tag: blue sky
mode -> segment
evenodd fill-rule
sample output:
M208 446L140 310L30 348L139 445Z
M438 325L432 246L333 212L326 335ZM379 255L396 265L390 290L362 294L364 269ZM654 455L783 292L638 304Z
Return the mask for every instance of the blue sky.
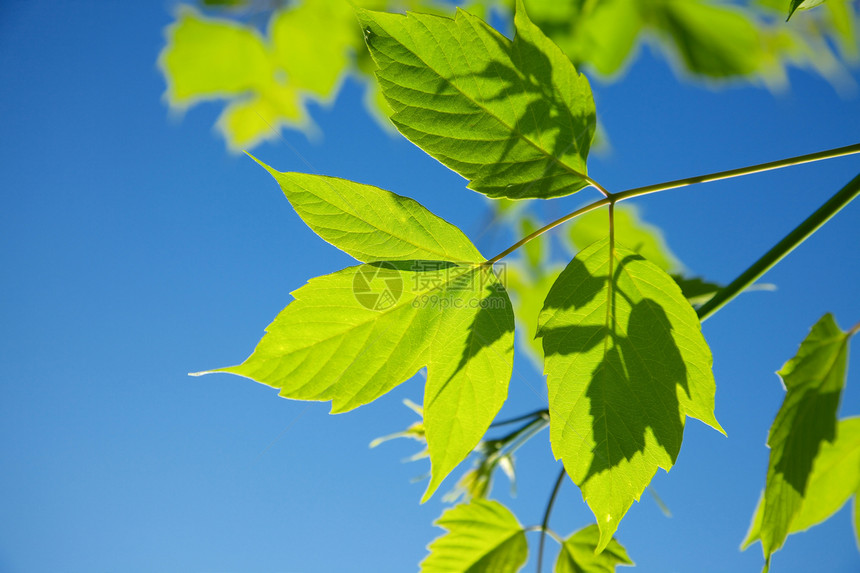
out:
M191 379L186 373L240 362L251 352L266 326L305 280L351 265L351 259L318 238L302 224L268 174L246 157L231 155L211 129L221 105L205 104L176 119L161 100L165 85L155 64L171 14L170 3L11 2L0 7L0 104L3 207L0 211L0 515L0 571L414 571L429 541L442 532L430 524L445 508L439 496L419 506L424 484L409 481L427 471L426 462L401 463L418 445L404 440L368 450L371 439L408 426L415 417L400 401L421 401L420 376L370 406L332 417L326 404L284 401L271 389L228 374ZM630 510L617 535L641 571L759 571L761 550L737 551L765 478L767 431L784 393L774 372L792 355L812 324L827 311L846 329L860 320L859 205L849 206L766 277L779 290L744 294L704 324L715 358L718 416L729 438L690 420L676 468L652 482L674 515L666 519L648 495ZM590 159L590 174L612 191L859 142L860 98L841 96L819 77L794 70L789 93L778 94L740 85L709 91L682 79L646 49L620 83L593 82L599 116L611 138L612 152ZM673 250L689 269L712 280L728 282L859 171L855 157L644 197L638 203L646 219L662 227ZM509 245L511 237L480 234L487 204L458 177L400 137L385 132L363 111L361 85L349 80L333 107L312 109L324 137L315 142L294 131L254 152L275 168L341 176L413 197L476 239L481 252L491 255ZM825 557L832 572L860 569L848 507L830 521L790 540L774 558L775 572L817 570ZM510 500L504 478L498 479L493 495L511 506L525 525L538 524L557 469L544 433L519 453L519 495ZM520 357L504 413L515 415L546 405L542 377ZM569 482L560 494L551 525L564 535L593 521L577 489ZM840 415L860 415L860 377L851 369ZM536 212L545 221L583 202L578 195L541 206Z

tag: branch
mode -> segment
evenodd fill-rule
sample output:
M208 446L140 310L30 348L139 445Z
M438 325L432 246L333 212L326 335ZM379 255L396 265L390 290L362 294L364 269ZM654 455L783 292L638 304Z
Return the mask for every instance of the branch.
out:
M811 235L852 200L860 193L860 174L858 174L836 194L729 284L718 292L709 300L698 309L697 314L702 322L715 313L723 306L752 284Z
M563 466L562 469L556 481L546 508L541 528L537 562L537 573L541 573L544 553L545 541L549 519L555 500L565 477L566 473Z

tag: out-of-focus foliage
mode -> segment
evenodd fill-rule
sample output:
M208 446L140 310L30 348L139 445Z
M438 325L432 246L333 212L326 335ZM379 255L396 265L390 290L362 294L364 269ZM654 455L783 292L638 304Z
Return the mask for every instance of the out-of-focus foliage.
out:
M201 101L219 98L228 102L216 125L232 150L249 148L277 136L281 128L313 129L306 107L307 101L332 102L345 76L351 75L368 80L367 105L385 124L391 111L371 78L376 68L367 51L352 6L389 11L413 10L428 13L452 13L452 3L441 0L279 0L201 0L199 10L187 4L178 8L176 21L166 29L166 43L158 62L167 82L166 99L172 110L184 110ZM745 79L773 87L785 86L787 66L803 66L838 82L844 61L855 61L858 55L856 29L857 7L847 0L829 0L822 7L784 24L787 0L753 0L739 5L717 0L527 0L526 6L532 18L577 66L603 79L613 79L633 61L641 43L649 43L668 55L686 75L713 80ZM490 11L512 21L513 0L474 0L463 7L480 16Z

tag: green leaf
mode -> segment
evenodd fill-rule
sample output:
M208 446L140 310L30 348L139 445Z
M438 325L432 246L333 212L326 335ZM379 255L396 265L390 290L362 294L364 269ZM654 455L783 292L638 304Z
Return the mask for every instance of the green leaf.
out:
M807 10L822 4L825 0L791 0L787 20L788 21L797 9L803 10Z
M533 21L552 38L576 65L587 64L603 75L611 75L621 70L636 44L638 35L643 25L641 14L645 8L625 0L603 0L599 2L560 2L556 0L529 0L528 5Z
M219 117L216 126L227 142L231 151L239 151L256 145L262 141L276 139L279 135L279 128L283 126L301 127L307 124L305 110L297 92L288 86L274 86L260 94L236 101L228 105Z
M579 253L563 271L549 293L540 315L538 336L542 337L549 391L550 435L554 456L562 459L568 474L581 489L585 499L597 518L601 534L598 551L607 545L626 511L640 496L658 468L670 469L677 457L682 441L685 416L692 416L722 431L713 414L715 385L711 369L712 359L695 313L669 275L634 252L612 244L607 237Z
M681 289L684 296L692 305L696 306L702 304L714 296L717 292L723 288L721 285L707 281L699 277L687 277L680 275L672 275L672 277Z
M301 4L278 12L274 15L270 24L270 33L275 59L289 82L297 88L311 93L323 99L328 99L335 92L341 77L350 64L350 53L356 46L358 38L353 10L347 2L327 0L304 0Z
M833 441L836 436L837 413L846 374L848 345L848 335L839 328L830 314L826 314L814 325L795 356L785 364L779 372L787 392L769 433L768 444L771 449L765 491L760 536L766 558L782 546L803 501L815 459L824 443Z
M362 262L413 260L419 259L464 262L479 262L485 259L464 234L456 227L438 217L413 200L375 187L337 178L297 173L281 173L253 158L274 177L302 220L322 238Z
M367 44L380 69L377 73L384 94L395 111L391 120L409 140L470 181L469 188L492 197L523 198L547 198L570 194L586 186L586 160L595 130L595 108L588 81L577 72L569 60L528 18L519 0L515 18L516 36L513 43L479 19L458 9L455 19L411 13L406 16L357 10Z
M167 99L171 106L185 107L202 99L211 99L238 95L248 91L261 89L268 84L272 70L265 45L258 32L228 20L204 18L191 8L184 8L179 13L177 21L167 28L167 44L159 58L159 64L167 81Z
M428 548L430 553L421 564L421 573L449 573L453 572L476 573L512 573L520 570L527 560L528 548L525 532L513 514L499 502L488 500L477 499L468 504L462 504L446 511L434 524L445 529L447 533L433 541Z
M510 300L489 267L428 261L403 261L365 264L313 279L293 293L295 300L277 316L251 356L243 364L211 371L237 374L279 389L282 397L304 400L332 400L332 413L340 413L371 402L415 374L421 368L427 366L424 406L424 423L431 463L431 480L424 498L428 499L442 481L477 445L505 400L512 370L514 321Z
M519 347L532 361L537 369L542 369L544 357L542 342L536 337L537 329L537 319L547 295L561 272L561 268L553 268L534 273L526 273L519 267L509 263L505 268L505 286L512 294L514 302L514 311L520 335L518 339Z
M539 237L525 244L523 248L526 261L530 269L537 273L546 257L549 245ZM529 216L525 216L520 219L520 226L519 230L522 236L528 236L537 230L538 226L535 220Z
M574 533L564 541L555 564L555 573L613 573L618 565L634 565L623 546L613 537L601 553L595 555L595 549L599 543L600 533L597 524L592 524Z
M658 2L653 4L655 11L649 16L653 26L671 39L687 68L705 76L719 78L754 75L761 70L769 55L765 49L765 41L754 20L736 7L719 5L698 0Z
M637 208L631 205L617 205L614 210L614 225L616 241L637 253L666 272L678 271L682 265L667 244L660 228L644 221L641 217ZM580 250L605 237L608 229L608 218L606 210L594 210L574 219L569 226L568 235L576 249Z
M826 520L838 511L852 495L855 495L855 531L857 526L857 492L860 487L860 416L839 420L835 441L822 443L814 462L804 495L790 524L787 534L800 532ZM760 500L752 520L750 529L742 546L742 550L761 539L764 511ZM769 561L770 557L766 552L765 556Z

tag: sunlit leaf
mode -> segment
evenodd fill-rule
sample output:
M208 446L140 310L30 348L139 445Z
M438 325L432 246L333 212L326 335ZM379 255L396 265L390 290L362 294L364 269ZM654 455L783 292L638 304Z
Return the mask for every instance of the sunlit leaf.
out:
M822 4L825 0L791 0L787 19L788 21L797 9L803 10L807 10Z
M344 412L375 400L426 366L428 370L424 404L424 423L431 463L431 480L424 498L429 497L444 478L480 441L505 399L512 369L513 337L513 315L509 299L490 269L485 267L426 261L363 264L315 279L293 293L295 300L278 315L253 353L243 364L211 371L239 374L278 389L282 397L305 400L332 400L332 413Z
M375 187L337 178L297 173L281 173L258 161L278 182L289 201L306 224L325 240L362 262L427 259L432 260L466 262L480 262L485 259L464 234L456 227L438 217L413 200Z
M823 442L814 461L805 491L788 529L787 535L803 531L826 520L838 511L860 488L860 418L855 417L838 421L835 440L831 442ZM755 512L750 529L742 546L744 549L755 542L761 540L764 511L760 500ZM855 496L855 528L856 526L856 506L858 502Z
M579 253L563 271L549 293L540 315L538 336L542 337L549 393L550 435L554 455L562 460L569 475L578 486L597 519L601 534L598 550L606 546L632 502L638 500L658 468L671 469L681 447L685 417L692 416L722 431L713 414L715 385L711 369L711 353L701 333L699 319L670 276L632 251L615 246L606 238Z
M600 554L594 555L600 536L600 532L597 524L592 524L574 533L564 541L555 564L555 573L615 573L617 565L634 565L623 546L616 539L612 538Z
M377 75L385 95L395 112L391 120L408 139L471 182L468 187L492 197L522 198L537 197L546 198L570 194L585 186L586 160L595 129L595 111L589 83L574 68L568 58L529 21L520 2L515 18L516 37L513 43L478 18L458 9L455 19L411 13L406 16L358 10L368 47L380 68Z
M421 564L421 573L449 573L456 572L479 573L513 573L520 570L527 560L528 548L525 532L513 514L499 502L477 499L468 504L462 504L446 511L434 524L445 529L447 533L433 541L428 548L430 553Z
M815 459L824 443L833 441L836 437L837 413L846 374L848 345L848 335L840 329L831 315L827 313L814 325L795 356L785 364L779 374L786 389L786 395L769 433L768 444L771 450L769 459L760 536L766 558L782 546L804 499Z

